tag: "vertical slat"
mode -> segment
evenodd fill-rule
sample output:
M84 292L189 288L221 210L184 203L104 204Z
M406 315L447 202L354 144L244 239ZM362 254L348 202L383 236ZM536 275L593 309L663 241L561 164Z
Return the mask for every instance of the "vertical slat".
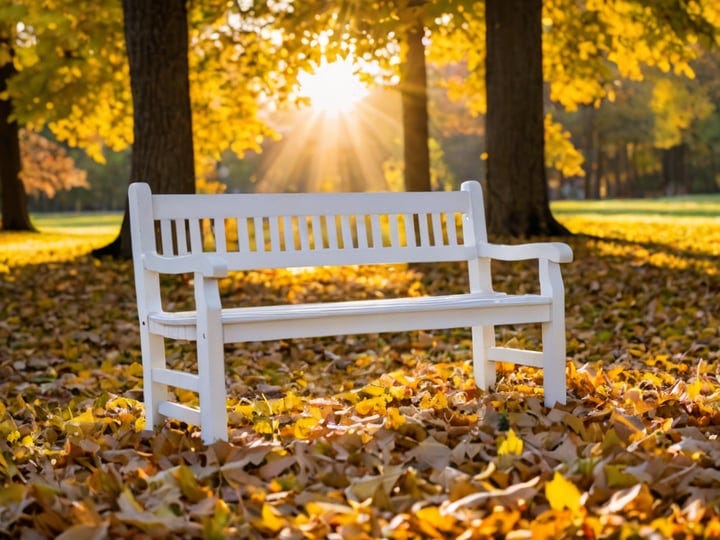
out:
M331 215L329 216L325 216L325 222L327 227L328 241L330 249L338 249L339 247L337 233L337 227L336 216Z
M227 253L227 245L225 223L225 219L222 217L217 217L213 219L213 227L215 239L215 251L219 253Z
M391 247L400 247L400 239L399 234L398 221L401 216L393 214L392 215L388 215L388 217L390 232Z
M256 252L260 253L265 252L264 229L264 221L262 217L253 217L255 232Z
M237 220L238 247L240 252L250 252L249 237L247 223L247 218L243 217L238 217Z
M358 243L358 248L367 248L368 244L366 222L366 217L364 214L356 215L356 223Z
M300 247L301 251L309 251L309 244L308 225L306 216L297 216L298 226L298 230L300 242Z
M175 220L175 228L177 243L177 251L178 255L184 255L188 253L187 239L186 234L186 221L183 219Z
M455 214L451 212L446 214L445 215L446 226L448 241L448 245L453 246L458 245L456 226Z
M371 230L372 248L379 248L383 247L383 240L382 229L380 221L380 216L377 214L373 214L371 217Z
M324 248L323 234L322 223L319 215L314 215L311 217L312 225L313 247L314 250L319 250Z
M292 216L283 216L284 242L286 251L296 251L294 239L294 230Z
M442 223L441 214L439 213L434 213L431 215L432 219L432 229L434 242L433 245L438 246L445 245Z
M192 253L199 253L203 252L202 234L200 228L201 227L199 219L189 219L188 223L190 231L190 248Z
M273 252L281 252L280 237L279 226L279 222L281 218L279 217L269 217L270 243L271 245L270 250Z
M351 229L350 216L346 215L341 215L341 228L343 245L343 249L349 249L353 248L352 235Z
M161 220L160 225L161 229L162 249L162 255L171 255L175 254L173 249L171 221L169 220Z
M420 245L424 247L430 246L430 241L428 229L428 216L425 212L418 215L420 235Z
M414 221L412 214L403 214L404 221L406 238L406 247L416 247L417 245L415 236Z

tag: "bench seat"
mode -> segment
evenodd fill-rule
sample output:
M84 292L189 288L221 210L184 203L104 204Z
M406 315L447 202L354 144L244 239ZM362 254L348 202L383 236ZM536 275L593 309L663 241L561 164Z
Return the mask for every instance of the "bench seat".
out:
M479 324L501 324L540 323L550 320L551 298L530 294L511 296L500 294L469 294L464 294L334 302L280 305L223 309L221 315L225 343L230 343L365 333L391 332L469 327ZM195 311L149 313L150 332L172 339L196 341L197 315Z

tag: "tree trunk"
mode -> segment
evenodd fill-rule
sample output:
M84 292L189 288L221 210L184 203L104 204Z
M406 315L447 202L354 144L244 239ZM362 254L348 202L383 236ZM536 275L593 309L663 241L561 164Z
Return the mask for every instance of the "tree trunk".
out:
M596 122L597 110L592 105L584 107L584 113L587 119L585 136L586 154L585 196L585 199L600 199L600 176L601 171L600 164L601 142L600 134Z
M402 75L401 92L404 150L404 182L406 191L429 191L431 187L430 172L428 112L427 106L428 100L425 52L422 40L424 35L424 26L422 20L417 19L408 30L406 35L407 43L407 56Z
M669 148L661 150L662 154L662 169L663 189L666 195L674 195L688 192L688 186L686 162L686 157L687 145L683 143Z
M188 30L186 0L123 0L123 9L126 45L129 62L133 103L134 139L131 162L131 181L144 181L149 183L154 193L194 193L195 183L188 59ZM112 244L96 251L96 255L111 255L126 258L131 255L131 249L127 209L120 234Z
M7 99L0 99L0 193L2 200L1 210L2 214L2 229L8 231L34 231L28 212L28 203L25 188L20 177L21 165L21 159L19 135L19 127L16 121L10 119L12 108L11 101ZM7 90L7 81L16 73L12 61L0 67L0 95ZM0 38L4 43L8 45L9 39Z
M543 76L542 71L541 0L486 0L486 69L487 111L486 122L487 154L488 227L491 233L521 237L534 235L569 234L567 230L554 219L550 211L544 155Z

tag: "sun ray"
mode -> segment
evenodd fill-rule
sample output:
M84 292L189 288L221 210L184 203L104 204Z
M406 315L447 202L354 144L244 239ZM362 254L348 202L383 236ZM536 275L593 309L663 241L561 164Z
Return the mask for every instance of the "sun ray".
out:
M314 81L309 87L304 80L303 94L311 100L311 107L298 110L283 130L283 140L267 154L265 171L260 175L259 191L375 191L387 189L383 162L398 158L402 130L398 117L388 111L399 111L399 98L396 92L376 89L371 93L354 76L350 65L338 70L319 70L326 83L317 85L323 89L316 94L307 88L316 88ZM343 73L354 79L351 84L339 83L337 73ZM340 90L351 87L355 84L361 85L359 90Z

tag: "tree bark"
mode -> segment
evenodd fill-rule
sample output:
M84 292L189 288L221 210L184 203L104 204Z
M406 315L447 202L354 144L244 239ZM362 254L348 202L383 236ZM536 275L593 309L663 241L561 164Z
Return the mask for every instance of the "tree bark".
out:
M686 162L687 144L682 143L669 148L661 150L662 154L662 170L663 190L666 195L672 195L688 193L688 179Z
M486 122L487 154L488 227L491 233L521 237L570 233L554 219L550 211L544 156L544 127L541 16L542 0L486 0L486 69L487 111Z
M601 138L596 121L597 111L592 105L584 107L584 114L586 118L585 142L586 150L585 154L586 160L585 193L585 199L600 199L601 147Z
M185 0L122 0L126 43L129 62L133 103L134 138L131 162L131 181L144 181L149 183L154 193L194 193L195 185L191 109L189 86L187 9ZM97 251L95 255L110 255L125 258L130 257L131 249L127 209L120 234L112 244Z
M2 214L2 229L8 231L35 231L29 216L27 196L24 185L20 177L21 165L21 159L19 135L19 127L16 121L9 119L12 112L12 105L10 99L0 99L0 193L2 200L0 210ZM7 82L16 72L12 61L0 67L0 95L7 90ZM5 38L0 38L6 44L10 41Z
M412 23L406 34L407 44L407 56L402 74L401 89L402 112L404 151L404 182L406 191L431 191L429 144L427 76L424 44L422 42L424 34L424 25L422 20L418 19Z

